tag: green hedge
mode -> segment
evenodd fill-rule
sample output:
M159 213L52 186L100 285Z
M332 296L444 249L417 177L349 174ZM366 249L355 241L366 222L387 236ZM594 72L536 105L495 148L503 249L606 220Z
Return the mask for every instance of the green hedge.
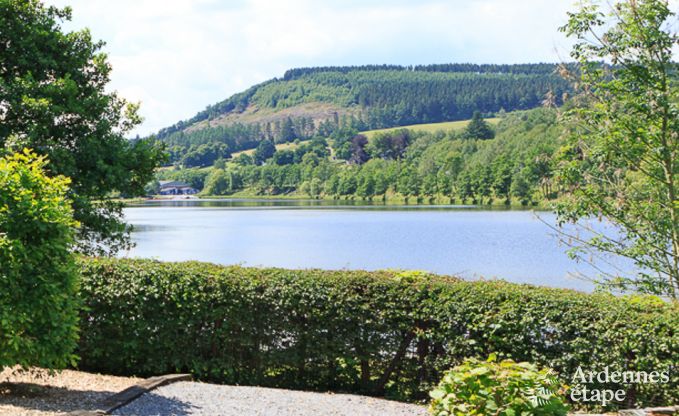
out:
M81 321L80 357L83 369L119 374L149 375L172 372L190 372L200 379L225 383L259 385L301 389L347 391L411 400L426 399L426 392L438 382L443 372L467 357L486 358L491 352L520 361L528 361L555 369L567 383L579 365L585 370L604 369L667 371L679 362L679 307L648 298L622 298L499 282L466 282L450 278L413 273L266 269L219 266L197 262L165 263L148 260L119 260L85 259L80 262L83 273L82 292L87 309ZM639 385L627 395L640 406L679 402L679 373L673 372L669 384ZM591 388L627 388L623 386L595 384Z

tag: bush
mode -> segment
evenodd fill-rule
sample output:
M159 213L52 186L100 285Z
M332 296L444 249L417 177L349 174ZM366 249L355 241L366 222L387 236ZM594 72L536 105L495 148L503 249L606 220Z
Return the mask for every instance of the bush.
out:
M563 397L565 389L551 370L539 369L531 363L517 363L511 360L504 360L498 363L495 354L491 356L486 362L470 359L446 373L438 387L430 393L431 399L430 412L436 416L480 415L509 416L531 415L540 416L557 416L566 415L568 410L564 403Z
M79 351L84 369L120 374L149 375L170 372L190 372L204 381L318 390L348 391L411 400L426 400L428 391L440 380L444 372L469 357L484 358L494 351L498 356L554 369L564 382L569 382L578 367L594 371L605 368L645 371L669 371L679 360L679 307L661 302L631 302L625 298L493 281L466 282L450 278L414 273L264 269L219 266L196 262L164 263L148 260L84 259L80 264L83 272L82 293L87 308L82 317L82 333ZM670 371L670 383L639 385L627 396L640 405L679 402L679 373ZM594 382L587 387L631 389L627 386Z
M60 176L50 178L45 175L46 160L26 150L21 154L0 158L0 368L18 364L25 367L33 365L50 368L61 368L74 363L73 351L76 345L77 333L76 325L79 306L77 299L77 273L73 258L69 251L74 223L69 201L65 197L69 180Z

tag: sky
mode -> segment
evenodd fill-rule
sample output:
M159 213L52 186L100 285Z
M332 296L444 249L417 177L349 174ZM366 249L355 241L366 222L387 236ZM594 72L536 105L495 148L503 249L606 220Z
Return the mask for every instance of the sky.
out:
M575 0L143 0L45 0L45 4L73 7L73 20L64 24L66 31L89 28L95 38L106 42L104 49L113 68L110 88L131 101L140 102L144 122L132 133L144 136L192 116L210 104L220 101L257 83L282 75L288 68L312 66L377 64L492 63L558 62L568 60L569 43L557 29L566 22L566 12L574 8Z

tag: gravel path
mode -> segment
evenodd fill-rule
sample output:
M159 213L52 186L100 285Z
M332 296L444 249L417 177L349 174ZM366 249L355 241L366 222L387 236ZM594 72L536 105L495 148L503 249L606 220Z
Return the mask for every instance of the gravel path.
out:
M15 367L3 369L0 373L0 415L25 416L48 416L63 415L76 410L93 410L98 408L99 402L113 394L118 392L141 381L137 378L108 376L69 370L65 370L50 376L48 372L42 369L34 368L29 371L20 371Z
M232 416L312 416L320 415L335 416L428 416L425 406L421 406L356 395L305 392L267 388L217 385L193 382L178 382L157 389L140 397L128 405L116 410L114 414L123 416L209 415Z

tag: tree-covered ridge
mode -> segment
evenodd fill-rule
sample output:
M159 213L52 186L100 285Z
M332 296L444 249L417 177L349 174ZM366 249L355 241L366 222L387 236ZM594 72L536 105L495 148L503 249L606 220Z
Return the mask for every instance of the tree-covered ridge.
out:
M307 102L331 102L344 107L357 105L367 110L366 121L371 129L396 125L470 118L474 111L495 112L502 108L506 110L525 109L537 106L550 89L560 98L567 88L566 83L551 73L528 74L524 73L494 73L413 71L399 70L367 71L361 70L345 72L333 71L308 73L290 80L271 83L257 90L252 97L252 102L261 107L284 108Z
M280 142L309 138L316 135L326 136L346 124L358 131L415 124L469 119L476 110L484 114L529 109L539 106L548 96L552 105L560 105L564 94L570 91L567 82L555 73L556 64L496 65L446 64L409 67L388 65L380 66L302 68L287 71L282 79L274 79L252 87L221 102L210 106L190 119L159 131L158 137L170 147L173 162L180 162L186 154L196 151L199 146L218 142L226 145L227 153L254 148L260 140L267 139ZM271 116L287 110L323 104L329 106L334 111L316 114L302 111L283 117ZM237 115L250 115L254 113L265 115L258 118L238 119Z
M283 79L288 80L298 78L303 75L312 74L322 72L337 72L346 73L354 71L383 71L387 70L396 71L446 72L471 73L510 73L533 74L550 74L554 69L554 64L546 63L524 64L483 64L461 63L414 65L409 66L395 65L377 65L343 66L307 67L291 69L285 72Z

